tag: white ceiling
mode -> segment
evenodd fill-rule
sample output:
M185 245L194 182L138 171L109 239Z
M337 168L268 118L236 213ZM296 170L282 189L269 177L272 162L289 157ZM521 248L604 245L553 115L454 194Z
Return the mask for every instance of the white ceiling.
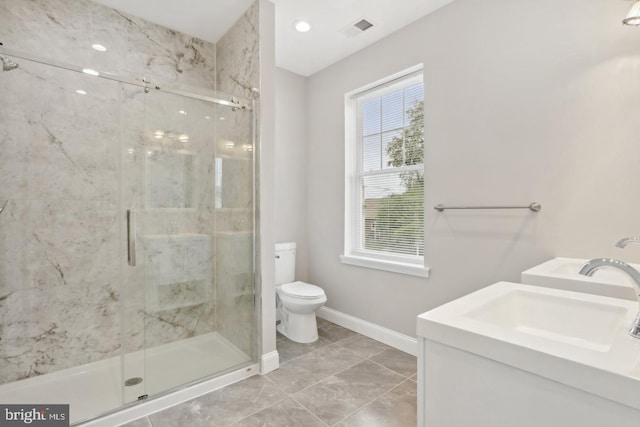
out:
M276 62L277 66L305 76L309 76L375 42L420 18L449 3L454 0L270 0L276 5ZM99 3L211 42L216 42L255 0L186 0L182 1L168 0L93 0ZM375 25L371 29L354 36L347 36L344 32L363 17ZM312 24L312 30L307 33L297 33L293 27L297 20L306 20Z
M334 63L362 49L452 1L453 0L272 0L276 6L276 64L280 67L305 76L309 76ZM374 26L354 37L345 36L344 31L363 18L371 22ZM293 29L294 22L301 19L309 21L313 29L307 33L298 33Z

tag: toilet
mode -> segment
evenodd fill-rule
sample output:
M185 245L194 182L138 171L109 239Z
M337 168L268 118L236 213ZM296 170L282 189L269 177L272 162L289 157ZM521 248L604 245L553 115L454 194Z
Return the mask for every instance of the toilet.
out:
M327 299L323 289L317 286L295 280L295 264L296 242L275 244L275 255L276 301L277 312L276 317L279 322L277 329L281 334L293 341L300 343L311 343L316 341L318 337L316 318L316 313L325 303Z

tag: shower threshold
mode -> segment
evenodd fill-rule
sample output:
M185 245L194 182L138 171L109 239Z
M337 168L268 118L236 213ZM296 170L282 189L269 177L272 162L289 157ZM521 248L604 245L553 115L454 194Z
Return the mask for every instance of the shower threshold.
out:
M144 395L152 396L198 380L250 362L251 358L219 334L215 332L127 354L124 357L124 368L119 356L83 365L6 384L0 386L0 401L4 404L18 403L69 404L71 424L86 420L117 409L130 402L134 402ZM126 378L139 377L144 379L140 384L124 388L123 372Z

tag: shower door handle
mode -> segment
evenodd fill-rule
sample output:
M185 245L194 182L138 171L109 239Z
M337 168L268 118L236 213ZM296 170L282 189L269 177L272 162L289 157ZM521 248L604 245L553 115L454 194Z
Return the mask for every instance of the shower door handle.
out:
M128 264L133 267L137 266L136 265L136 210L127 210L127 220L128 258Z

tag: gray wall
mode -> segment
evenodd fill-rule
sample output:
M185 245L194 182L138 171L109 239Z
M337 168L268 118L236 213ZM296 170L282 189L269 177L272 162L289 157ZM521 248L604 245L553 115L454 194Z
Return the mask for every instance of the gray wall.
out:
M415 315L499 280L518 281L520 271L554 256L583 257L612 256L638 262L640 248L622 252L611 247L619 237L639 233L637 190L640 174L636 119L640 110L636 94L640 88L638 30L620 25L630 3L605 0L459 0L309 78L308 83L308 199L309 281L326 289L329 307L409 335L415 335ZM425 279L344 265L337 258L343 251L344 211L344 94L421 62L424 66L425 88L426 193L426 262L432 269L430 279ZM536 200L544 207L538 215L527 211L455 212L436 213L431 207L437 204L526 204Z
M278 367L276 348L275 314L275 263L274 238L275 210L274 199L275 135L275 8L273 3L268 0L259 0L259 29L260 39L259 43L260 71L260 113L259 136L260 143L259 188L259 231L260 274L261 328L261 373L266 373Z
M286 242L293 241L297 243L296 264L296 280L308 281L307 210L307 145L306 132L307 108L306 87L307 79L294 73L278 68L276 72L276 119L275 126L276 130L275 187L275 238L277 242Z

